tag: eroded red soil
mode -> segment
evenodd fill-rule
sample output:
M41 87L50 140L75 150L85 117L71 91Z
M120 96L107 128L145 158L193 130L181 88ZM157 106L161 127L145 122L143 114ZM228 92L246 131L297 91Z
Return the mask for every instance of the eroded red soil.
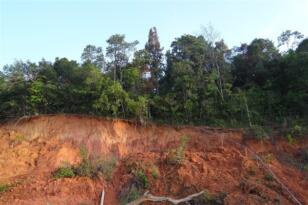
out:
M230 130L212 129L204 127L177 127L152 125L142 126L129 122L118 120L110 120L88 117L59 115L61 116L40 116L2 125L0 129L0 183L13 185L10 190L0 194L0 204L36 204L41 205L70 204L99 204L100 194L103 189L106 191L105 204L110 205L117 205L121 194L129 185L133 179L132 168L143 168L149 181L148 189L152 194L168 196L178 198L206 189L211 194L215 195L223 193L225 195L224 204L234 205L243 204L295 204L281 186L274 180L267 180L268 173L249 151L244 146L248 147L264 158L267 164L277 176L303 204L308 204L308 173L289 163L298 156L299 150L308 149L308 141L301 141L291 145L281 139L274 143L267 141L260 142L254 141L243 141L241 130ZM76 165L81 162L80 151L80 146L85 146L92 156L103 158L115 155L118 159L117 165L110 180L105 180L101 177L93 179L82 177L56 179L52 177L52 172L65 163ZM167 163L168 153L179 146L182 135L189 138L183 162L179 165Z

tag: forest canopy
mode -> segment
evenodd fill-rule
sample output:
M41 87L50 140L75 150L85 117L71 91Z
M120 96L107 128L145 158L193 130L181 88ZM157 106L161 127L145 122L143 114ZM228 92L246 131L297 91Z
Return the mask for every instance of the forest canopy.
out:
M107 39L107 46L104 50L101 46L87 45L81 53L81 63L65 58L56 58L54 62L49 62L43 59L39 63L18 61L10 65L5 65L0 73L0 120L40 114L71 113L134 119L144 122L148 120L174 124L203 124L219 126L241 126L264 125L270 123L280 124L295 121L307 122L308 110L308 40L298 31L285 31L278 38L278 46L268 39L255 38L250 44L243 44L233 48L228 48L223 39L217 38L207 27L202 35L183 35L173 40L169 50L164 51L160 44L156 27L150 29L148 40L143 49L137 50L138 41L126 42L125 35L116 34Z

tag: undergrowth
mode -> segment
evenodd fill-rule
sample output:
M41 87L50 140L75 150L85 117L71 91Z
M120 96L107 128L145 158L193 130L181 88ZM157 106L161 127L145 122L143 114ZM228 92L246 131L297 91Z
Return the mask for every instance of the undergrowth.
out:
M120 194L120 204L123 205L124 205L139 198L140 197L142 193L141 193L140 189L135 186L132 186L131 188L127 190L127 192Z
M56 178L68 178L76 176L81 176L94 178L99 176L103 176L106 180L110 180L112 176L112 174L118 160L114 157L112 157L104 159L99 158L91 159L88 153L88 151L85 147L81 147L80 150L80 155L82 159L80 164L76 166L73 166L66 163L65 165L58 168L52 175Z
M269 135L265 128L261 126L257 125L254 125L249 128L245 129L245 133L244 133L245 138L249 139L250 138L259 139L257 140L262 140L268 138Z
M122 205L124 205L139 198L145 191L145 190L149 188L149 180L147 176L143 170L140 169L133 172L133 177L126 187L123 188L120 193L120 201Z
M150 186L150 179L155 180L160 176L159 170L158 168L154 163L140 160L140 161L132 159L132 160L128 159L125 161L125 165L127 169L132 175L132 177L128 184L121 190L119 198L120 198L121 204L126 204L130 202L139 198L141 194L145 192Z
M143 170L137 170L134 174L135 180L137 184L138 182L139 187L143 189L148 188L149 184L149 182L148 178Z
M70 166L64 166L59 168L54 172L54 176L53 174L54 178L60 179L58 178L70 178L75 176L75 174L74 169Z
M11 185L9 184L1 184L0 182L0 194L4 193L10 189L11 187Z
M167 155L167 156L166 160L168 164L174 165L178 165L182 163L185 157L185 152L186 146L189 140L190 139L186 136L182 136L180 140L180 143L177 148L173 149L171 149Z

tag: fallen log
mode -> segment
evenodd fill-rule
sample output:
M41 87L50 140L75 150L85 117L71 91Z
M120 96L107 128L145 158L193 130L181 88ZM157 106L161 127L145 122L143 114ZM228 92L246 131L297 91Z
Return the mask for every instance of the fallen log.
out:
M178 199L174 199L169 197L161 196L155 196L151 194L147 191L148 192L145 192L143 196L138 199L127 204L125 205L138 205L146 201L157 202L168 202L174 205L176 205L182 203L187 202L193 199L194 198L199 196L203 194L205 192L203 191L202 191L198 193L192 194L184 198Z

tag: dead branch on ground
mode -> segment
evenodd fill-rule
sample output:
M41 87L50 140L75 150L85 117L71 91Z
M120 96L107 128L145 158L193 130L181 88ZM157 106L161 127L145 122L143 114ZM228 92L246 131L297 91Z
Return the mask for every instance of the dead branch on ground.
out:
M197 197L203 194L205 192L203 191L202 191L198 193L192 194L184 198L178 199L174 199L169 197L161 196L155 196L151 194L147 191L148 192L145 192L143 196L138 199L127 204L125 205L138 205L146 201L157 202L168 202L174 205L176 205L182 203L187 202L191 200L196 197Z

